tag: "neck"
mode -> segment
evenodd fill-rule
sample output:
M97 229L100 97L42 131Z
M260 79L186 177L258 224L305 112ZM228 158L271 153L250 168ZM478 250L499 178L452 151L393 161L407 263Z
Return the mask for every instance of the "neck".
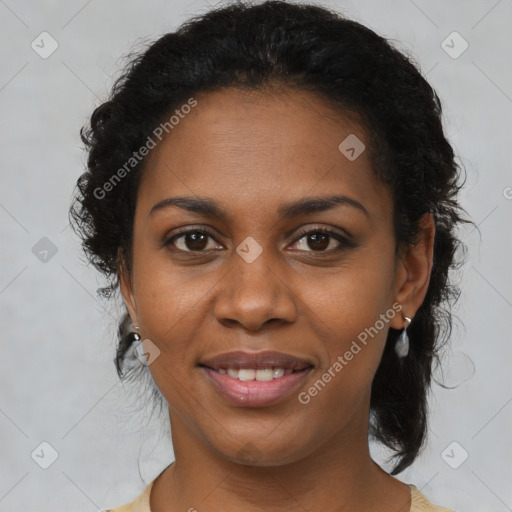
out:
M246 465L231 461L217 453L206 442L202 442L181 422L179 417L171 414L173 446L176 460L155 482L152 489L150 506L152 512L183 510L192 511L243 510L249 512L266 512L316 510L349 511L354 512L393 511L408 512L410 507L410 491L406 486L383 471L371 458L368 445L368 416L356 419L348 432L344 431L324 442L318 450L295 461L281 465L265 466Z

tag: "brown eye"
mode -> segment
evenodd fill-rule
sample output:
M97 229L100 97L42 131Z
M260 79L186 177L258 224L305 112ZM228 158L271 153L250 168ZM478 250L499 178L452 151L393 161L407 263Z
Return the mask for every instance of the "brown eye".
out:
M307 235L308 245L311 249L315 250L322 250L326 249L329 245L330 240L331 236L327 234L321 233L315 233Z
M177 249L186 252L201 252L218 246L215 243L213 247L208 247L208 241L214 238L206 231L194 230L190 230L174 236L170 238L166 245L173 245Z
M338 233L326 228L319 228L303 232L299 238L293 244L298 246L296 249L307 252L323 252L327 253L333 251L341 250L345 247L351 246L350 242L344 237Z

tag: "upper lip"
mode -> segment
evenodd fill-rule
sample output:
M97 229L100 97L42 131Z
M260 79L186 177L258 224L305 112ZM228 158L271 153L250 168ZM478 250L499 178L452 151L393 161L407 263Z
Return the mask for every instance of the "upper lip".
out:
M199 364L216 370L222 368L256 369L273 368L271 367L295 370L300 370L314 366L311 361L288 354L274 351L253 352L233 351L202 360Z

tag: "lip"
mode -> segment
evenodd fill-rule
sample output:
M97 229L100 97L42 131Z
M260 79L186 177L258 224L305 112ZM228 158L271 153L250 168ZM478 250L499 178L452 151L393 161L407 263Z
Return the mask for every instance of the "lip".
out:
M241 381L226 374L222 374L215 370L205 366L204 365L201 369L215 388L227 401L234 405L242 407L263 407L273 405L283 400L299 387L303 381L313 368L311 367L268 381Z
M208 380L224 399L235 406L244 407L263 407L273 405L284 400L301 386L303 382L315 366L308 360L283 353L272 351L253 353L237 351L223 354L203 360L198 365ZM262 369L271 367L294 371L270 381L243 381L218 372L219 368L254 369Z
M249 368L260 369L274 367L295 370L302 370L306 368L314 366L311 361L288 354L274 351L253 352L237 351L233 351L215 356L201 361L199 366L205 366L217 370L220 368L226 368L251 369Z

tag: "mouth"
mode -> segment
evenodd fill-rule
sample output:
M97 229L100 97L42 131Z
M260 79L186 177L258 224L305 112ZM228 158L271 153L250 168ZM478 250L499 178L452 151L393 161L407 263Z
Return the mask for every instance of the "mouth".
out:
M216 391L220 392L221 396L233 405L245 407L260 407L272 405L283 400L299 387L308 374L313 370L314 366L310 361L286 354L277 352L248 353L239 351L220 355L203 361L198 364Z

